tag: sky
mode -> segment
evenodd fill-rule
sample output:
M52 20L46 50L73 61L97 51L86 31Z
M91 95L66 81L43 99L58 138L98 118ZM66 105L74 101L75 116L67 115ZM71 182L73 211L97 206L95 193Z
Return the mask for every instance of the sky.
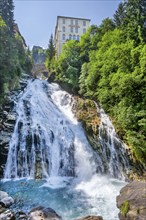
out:
M14 18L19 27L19 29L27 44L31 49L33 45L44 47L42 48L48 48L48 43L52 33L54 37L55 28L56 24L57 16L64 16L82 18L91 19L90 25L94 24L98 26L101 24L102 20L108 17L112 18L121 0L14 0L14 7L15 5L14 14Z

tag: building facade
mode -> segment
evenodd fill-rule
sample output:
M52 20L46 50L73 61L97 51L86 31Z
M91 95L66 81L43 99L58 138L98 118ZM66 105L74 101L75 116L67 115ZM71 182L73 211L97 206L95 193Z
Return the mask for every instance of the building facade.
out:
M57 16L57 21L55 30L55 34L54 38L56 54L57 57L61 54L62 50L62 46L65 42L67 40L78 40L79 42L81 35L83 35L84 34L89 26L90 22L90 19L79 18L71 17Z

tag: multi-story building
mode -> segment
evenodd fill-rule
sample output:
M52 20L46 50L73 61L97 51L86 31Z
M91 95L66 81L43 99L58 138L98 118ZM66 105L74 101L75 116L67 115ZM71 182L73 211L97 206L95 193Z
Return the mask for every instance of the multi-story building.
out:
M67 40L72 40L70 39L76 40L80 40L80 36L85 33L88 27L89 27L90 19L79 18L71 17L57 16L57 21L55 31L55 35L54 40L55 42L56 56L60 55L62 51L62 46L65 42Z

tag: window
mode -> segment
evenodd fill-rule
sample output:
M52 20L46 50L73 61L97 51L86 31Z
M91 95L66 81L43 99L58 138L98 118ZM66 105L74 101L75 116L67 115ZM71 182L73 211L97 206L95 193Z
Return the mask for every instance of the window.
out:
M69 38L70 41L72 39L72 35L70 33Z
M73 40L76 40L76 35L73 35Z
M73 33L73 27L71 27L70 32Z
M83 28L83 33L87 32L86 31L86 28Z
M78 33L78 28L76 26L75 31L75 33Z
M86 21L84 19L83 24L83 26L86 26Z
M65 18L63 18L62 22L63 20L63 24L65 24Z
M65 34L62 35L62 40L65 40Z
M77 36L77 40L79 41L80 40L80 36L78 34Z
M73 19L70 20L71 25L73 25Z
M76 18L75 23L77 26L78 24L78 20Z
M65 32L65 26L62 27L63 32Z

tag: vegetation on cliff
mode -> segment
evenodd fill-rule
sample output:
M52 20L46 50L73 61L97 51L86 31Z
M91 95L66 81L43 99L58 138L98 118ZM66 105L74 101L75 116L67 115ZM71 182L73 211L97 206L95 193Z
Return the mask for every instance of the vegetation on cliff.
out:
M7 93L10 89L15 87L17 84L22 71L22 69L26 71L30 71L31 65L31 60L27 51L25 47L23 39L16 27L16 25L14 22L14 17L13 12L14 8L13 1L11 0L4 0L0 2L0 104L2 103L5 93Z
M77 92L83 96L93 99L103 106L106 112L110 115L119 135L130 147L134 160L144 164L146 160L146 113L145 109L146 105L146 61L146 2L143 0L126 0L120 4L112 19L106 18L99 27L92 25L88 30L81 38L80 42L72 40L65 43L62 54L59 57L55 67L56 75L56 80L65 83L69 83L73 91Z

